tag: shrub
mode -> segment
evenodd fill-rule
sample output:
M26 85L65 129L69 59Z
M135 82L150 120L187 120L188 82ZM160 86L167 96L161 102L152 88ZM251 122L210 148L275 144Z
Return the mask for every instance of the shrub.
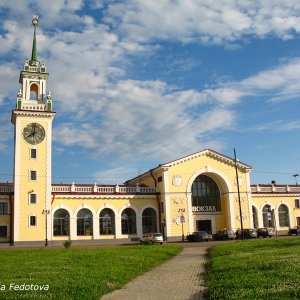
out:
M67 249L71 247L72 242L70 241L65 241L63 244L63 246Z

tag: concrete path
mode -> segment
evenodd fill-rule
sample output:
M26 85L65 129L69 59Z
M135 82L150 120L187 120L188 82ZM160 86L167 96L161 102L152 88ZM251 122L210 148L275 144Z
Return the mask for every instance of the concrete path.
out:
M170 260L160 266L154 268L145 274L138 277L127 284L121 289L106 295L101 298L103 300L118 300L122 299L139 300L194 300L205 299L203 295L205 288L203 285L202 274L204 270L205 257L208 247L202 243L200 243L185 246L182 252Z

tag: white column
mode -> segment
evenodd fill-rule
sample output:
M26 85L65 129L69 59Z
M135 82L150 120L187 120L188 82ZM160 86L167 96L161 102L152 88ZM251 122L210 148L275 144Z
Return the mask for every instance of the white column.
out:
M122 237L121 230L121 219L120 217L116 217L115 220L115 229L116 239L120 238L119 239Z
M142 238L143 234L142 229L142 218L141 216L137 216L137 220L136 218L137 224L136 223L137 227L137 236L140 238Z
M99 218L97 217L95 218L93 218L93 239L99 239Z
M77 240L77 218L75 217L71 217L70 220L70 239L73 240Z

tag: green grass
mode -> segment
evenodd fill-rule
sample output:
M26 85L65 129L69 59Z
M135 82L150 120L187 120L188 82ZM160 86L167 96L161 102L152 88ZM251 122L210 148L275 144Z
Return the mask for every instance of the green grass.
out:
M209 299L300 299L300 238L274 238L270 239L241 241L232 243L228 243L215 246L210 249L210 262L208 266L207 279Z
M98 299L103 295L113 290L121 288L125 283L148 270L152 267L160 264L181 251L180 247L166 245L168 246L129 246L105 248L40 249L36 250L6 250L0 251L0 299ZM49 285L49 291L19 291L9 290L10 283L32 285ZM3 286L7 287L5 291L1 290Z

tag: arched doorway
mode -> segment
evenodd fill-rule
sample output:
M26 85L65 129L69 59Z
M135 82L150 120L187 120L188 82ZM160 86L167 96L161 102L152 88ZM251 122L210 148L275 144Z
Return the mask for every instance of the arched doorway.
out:
M146 233L153 233L157 232L157 218L155 210L152 208L146 208L143 212L142 216L142 220L143 234Z
M81 209L77 214L77 235L80 236L91 236L93 233L93 216L92 212L88 209L84 208L85 209Z
M56 236L69 236L70 216L67 210L63 209L59 209L55 211L53 218L53 235Z
M213 230L213 225L215 224L218 217L222 212L221 201L221 195L220 190L215 180L211 177L205 174L201 174L193 181L191 189L192 195L192 211L196 222L195 226L197 231L206 231L211 234Z
M106 208L100 212L99 224L100 228L100 234L103 235L114 235L115 233L115 215L112 209Z
M266 227L275 227L274 224L274 215L273 213L270 205L265 205L262 210L263 218L263 226Z
M253 227L257 229L259 227L258 222L258 214L257 210L253 205L252 207L252 215L253 223Z
M127 208L122 212L121 219L122 234L136 234L136 214L134 210L130 208Z
M289 211L288 207L284 204L281 204L278 209L279 225L281 227L289 227L290 225L289 215Z

